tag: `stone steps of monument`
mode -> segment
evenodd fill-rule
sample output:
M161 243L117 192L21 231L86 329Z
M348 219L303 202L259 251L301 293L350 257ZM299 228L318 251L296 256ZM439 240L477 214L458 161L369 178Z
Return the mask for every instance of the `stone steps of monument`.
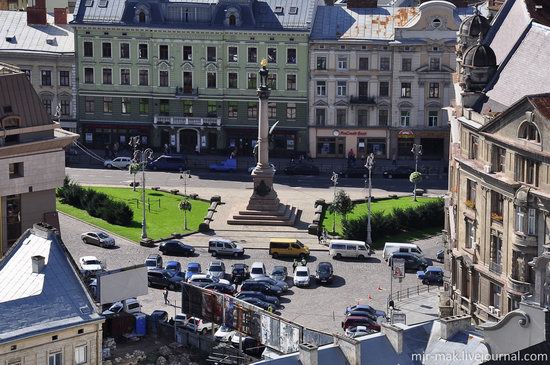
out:
M295 207L291 207L285 216L242 216L236 215L231 219L227 221L228 224L249 225L260 225L267 226L271 225L276 226L293 226L298 215L301 211Z
M290 209L290 205L286 204L287 205L281 204L280 204L277 210L270 211L262 210L249 210L239 211L238 213L239 215L248 216L259 216L270 215L282 216L286 215L288 210Z

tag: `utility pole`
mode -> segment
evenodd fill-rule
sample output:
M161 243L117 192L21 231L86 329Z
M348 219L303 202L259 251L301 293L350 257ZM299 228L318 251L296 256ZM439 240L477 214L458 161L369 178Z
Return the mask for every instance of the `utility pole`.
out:
M186 192L187 184L187 179L191 179L192 177L189 170L181 171L180 169L180 180L183 180L184 186L184 196L187 196L187 190Z
M141 237L142 241L147 240L146 223L146 213L145 190L145 169L147 162L151 160L153 154L153 150L149 148L142 150L137 149L137 145L140 142L137 142L134 153L134 157L133 157L135 161L139 161L142 172L142 216L143 214L142 221L142 233ZM140 138L138 137L131 137L134 138Z
M371 153L367 156L367 158L365 166L368 170L368 210L367 233L367 237L366 241L367 245L371 246L372 244L371 229L371 191L372 187L371 178L371 171L374 164L374 155L375 154Z
M415 159L415 172L418 172L418 159L422 154L422 145L420 144L413 144L413 147L411 151L414 155ZM414 201L417 201L416 197L416 193L417 185L416 180L414 183L414 188L413 192L414 196Z

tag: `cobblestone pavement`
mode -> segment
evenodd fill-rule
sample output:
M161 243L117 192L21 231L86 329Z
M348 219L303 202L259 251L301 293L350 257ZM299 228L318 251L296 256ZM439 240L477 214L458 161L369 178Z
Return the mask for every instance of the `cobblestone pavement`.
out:
M311 328L331 332L337 331L343 318L343 313L346 306L357 302L370 304L379 309L386 310L386 299L390 291L390 269L381 258L381 251L377 251L368 261L343 260L339 261L329 258L327 252L313 252L308 264L313 272L320 261L330 261L334 265L335 277L334 283L327 287L314 284L308 289L291 287L281 300L285 308L280 311L283 317ZM154 248L146 248L116 236L117 247L113 249L104 249L94 246L83 244L79 237L82 232L95 229L84 223L60 213L60 222L63 241L75 260L84 255L94 255L106 263L109 270L142 263L148 254L159 252ZM234 262L245 262L249 265L256 261L262 261L270 271L274 265L285 265L292 273L292 260L272 259L264 249L248 249L243 259L223 258L228 270ZM176 308L164 304L161 290L151 288L148 295L139 298L145 313L149 313L156 309L163 309L173 314ZM205 248L198 248L196 257L188 258L164 256L164 262L174 259L181 262L183 267L190 261L201 263L204 271L212 258ZM427 257L434 258L437 251L441 246L441 236L416 242L421 246ZM419 283L412 271L404 279L402 283L394 285L394 290L416 287ZM223 231L223 237L241 239L244 233L240 231ZM270 231L251 233L258 242L269 239ZM174 292L168 296L172 303L177 305L180 301L178 294ZM407 323L413 323L415 314L412 312L407 318ZM429 313L437 313L437 306L431 310L424 308ZM185 241L193 244L193 237L187 237Z

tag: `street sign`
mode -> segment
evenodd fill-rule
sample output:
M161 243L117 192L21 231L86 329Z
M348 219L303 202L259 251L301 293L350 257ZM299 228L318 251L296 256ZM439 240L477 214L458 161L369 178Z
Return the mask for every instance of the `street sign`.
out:
M404 278L405 276L405 261L404 259L400 259L394 258L396 259L392 259L392 274L393 278Z
M406 314L400 311L392 311L392 315L391 316L392 320L392 324L398 324L396 323L406 324Z

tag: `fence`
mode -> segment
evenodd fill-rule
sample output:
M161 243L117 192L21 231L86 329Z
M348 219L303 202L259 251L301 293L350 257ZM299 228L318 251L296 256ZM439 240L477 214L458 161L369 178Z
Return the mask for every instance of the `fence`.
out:
M409 298L412 296L419 295L420 293L433 291L435 290L439 290L439 285L434 288L430 285L426 285L422 284L423 285L418 285L414 287L410 287L399 291L394 292L388 296L388 303L393 300L398 301Z

